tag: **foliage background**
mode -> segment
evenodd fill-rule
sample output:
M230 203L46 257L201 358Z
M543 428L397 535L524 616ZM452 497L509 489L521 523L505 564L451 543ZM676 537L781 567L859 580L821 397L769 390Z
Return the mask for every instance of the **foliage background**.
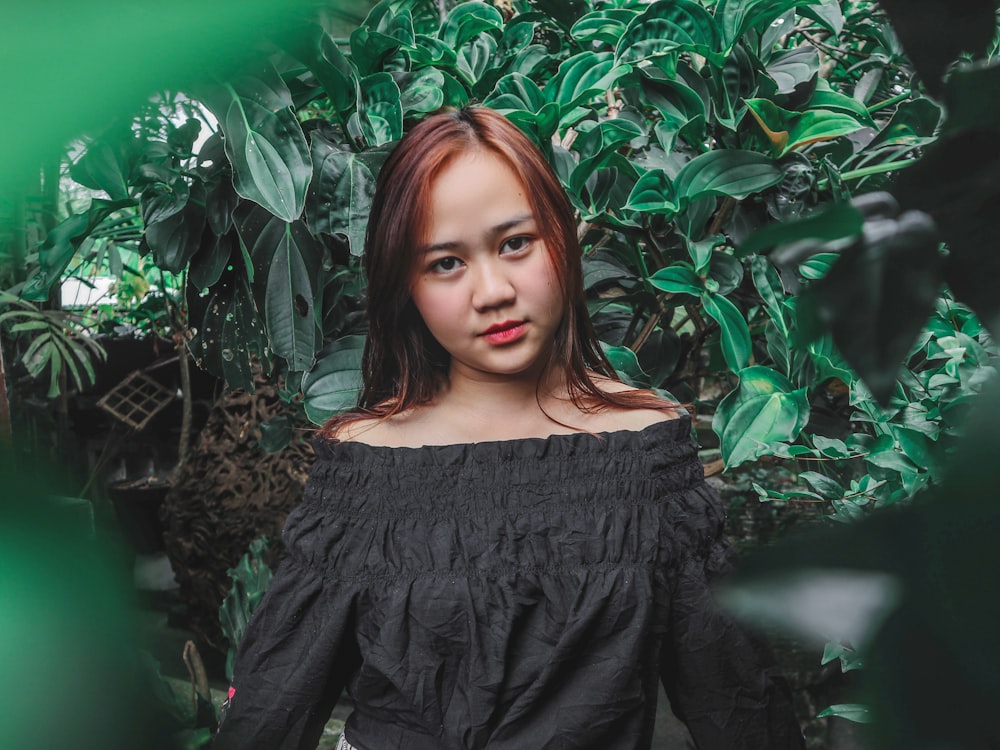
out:
M990 282L998 277L992 218L998 192L996 23L994 2L814 0L586 0L442 4L385 0L347 40L332 33L332 17L311 4L293 5L275 23L266 3L213 6L213 18L195 30L152 24L129 12L117 19L123 41L109 51L136 60L170 46L169 66L106 91L101 109L130 112L150 89L167 88L214 115L177 122L154 108L109 124L90 96L74 118L45 123L35 148L5 150L10 194L52 191L53 169L35 186L36 165L52 158L47 146L86 130L86 148L73 159L71 178L97 193L87 208L63 219L47 214L36 227L37 243L24 235L24 204L13 198L3 269L6 288L19 298L5 318L20 364L58 386L58 372L87 369L86 351L72 349L44 319L12 314L29 302L45 305L66 274L133 250L179 280L174 324L200 365L236 387L251 388L256 362L281 379L288 400L315 423L354 403L363 330L364 282L357 264L375 175L388 150L413 122L441 106L483 102L515 120L545 151L579 213L587 285L594 322L616 367L629 383L662 389L711 413L726 467L761 459L787 461L802 482L792 488L757 486L761 500L822 503L834 521L858 521L873 509L947 497L946 468L961 441L966 414L992 376L998 303ZM66 56L52 59L60 74L122 8L107 2L83 30L51 29ZM54 73L19 94L32 112L53 96ZM67 80L58 94L93 92L84 80ZM233 59L224 41L257 39ZM16 118L5 123L13 135L30 127Z

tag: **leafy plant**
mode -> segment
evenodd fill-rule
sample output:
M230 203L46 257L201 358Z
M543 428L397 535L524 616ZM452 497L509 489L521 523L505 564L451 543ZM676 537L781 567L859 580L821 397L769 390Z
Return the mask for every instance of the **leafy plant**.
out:
M106 352L100 344L86 333L73 318L58 310L45 310L0 289L0 311L0 325L4 325L15 342L21 339L26 341L17 358L31 378L40 379L47 373L49 382L47 396L54 399L61 391L61 380L66 377L72 387L79 391L87 388L95 382L93 359L106 360Z

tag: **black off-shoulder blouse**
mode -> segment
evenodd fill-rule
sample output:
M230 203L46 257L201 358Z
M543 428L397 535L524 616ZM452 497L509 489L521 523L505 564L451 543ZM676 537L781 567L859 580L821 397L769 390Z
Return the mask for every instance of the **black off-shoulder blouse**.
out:
M803 747L786 686L753 640L714 606L707 583L726 567L730 549L723 535L724 515L717 496L706 486L686 415L636 431L567 435L459 445L392 448L355 443L317 443L317 457L302 505L289 515L283 537L290 556L281 564L240 645L229 701L214 746L215 750L314 748L345 685L357 706L344 727L347 739L360 750L553 750L558 748L649 749L660 679L677 714L688 726L699 749L774 750Z

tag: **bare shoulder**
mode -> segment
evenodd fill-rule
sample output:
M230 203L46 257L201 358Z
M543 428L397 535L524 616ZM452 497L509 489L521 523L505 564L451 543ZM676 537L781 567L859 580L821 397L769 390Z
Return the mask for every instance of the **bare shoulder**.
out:
M631 408L610 406L590 414L590 419L595 422L589 427L596 431L641 430L654 424L676 419L686 412L682 407L663 401L664 408ZM635 392L640 390L621 382L600 375L593 375L593 382L605 393L617 394Z
M367 417L345 422L339 426L334 436L336 440L343 442L373 442L378 443L379 434L384 432L384 420L373 417Z
M419 419L415 413L409 411L386 417L366 417L349 421L340 426L334 437L340 442L355 442L384 447L405 447L422 444L420 438L422 432L419 428Z

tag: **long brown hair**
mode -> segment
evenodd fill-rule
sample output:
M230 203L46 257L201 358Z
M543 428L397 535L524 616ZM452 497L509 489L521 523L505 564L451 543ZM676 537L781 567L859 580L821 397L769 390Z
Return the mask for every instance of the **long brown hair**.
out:
M561 286L565 314L557 333L549 364L564 370L570 398L577 407L589 412L609 406L664 409L677 407L649 391L605 392L593 381L592 373L618 379L595 337L586 306L576 222L570 202L544 156L523 132L503 115L481 106L435 113L415 126L394 149L379 174L367 226L363 265L367 276L369 332L362 361L363 388L357 409L331 418L320 431L320 436L333 438L341 425L365 417L386 418L432 399L447 378L449 355L430 334L409 295L418 257L415 251L428 237L431 187L438 175L460 155L484 149L503 160L521 180Z

